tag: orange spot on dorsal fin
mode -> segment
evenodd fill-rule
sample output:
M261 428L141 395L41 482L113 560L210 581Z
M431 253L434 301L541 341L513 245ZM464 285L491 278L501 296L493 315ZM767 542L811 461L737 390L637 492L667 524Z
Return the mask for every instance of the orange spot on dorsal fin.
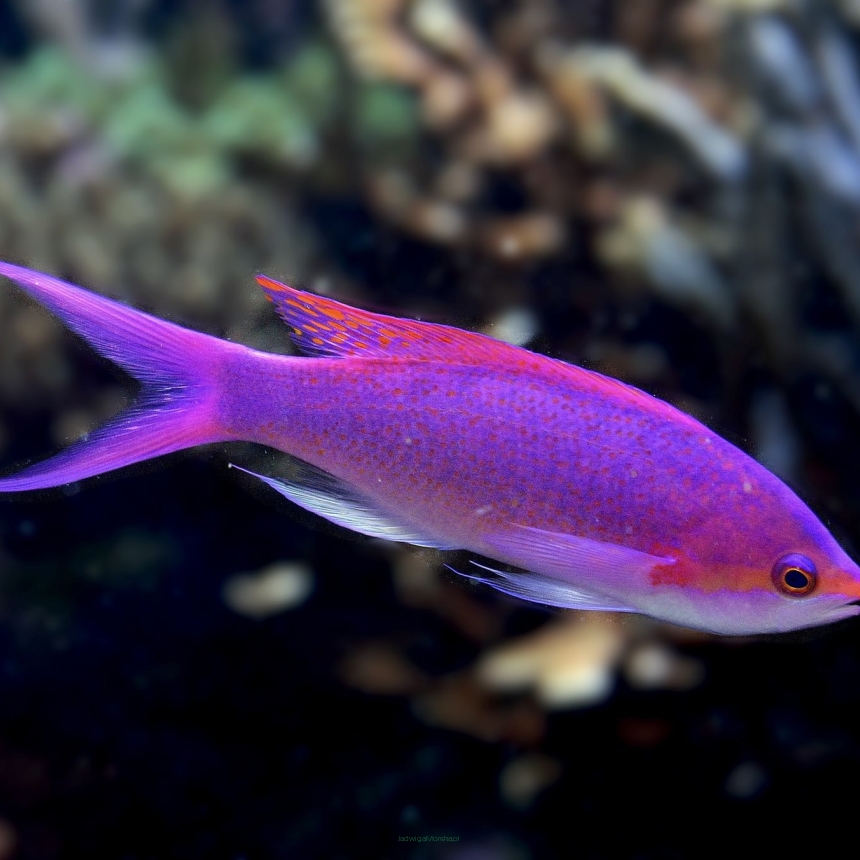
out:
M584 389L599 392L609 399L626 401L650 412L660 414L701 433L710 440L713 434L695 419L665 402L619 380L554 359L548 358L482 335L443 325L383 315L352 307L332 299L294 288L259 274L256 279L283 319L291 328L292 341L305 353L322 356L425 360L478 365L501 364L516 372L532 369L544 374L559 374L576 377L576 384Z
M358 309L326 297L302 291L260 275L256 279L269 299L274 303L279 314L291 327L291 336L298 348L309 354L341 357L394 358L402 357L414 360L451 360L460 363L478 364L510 358L510 353L532 355L524 351L483 335L441 325L414 320L402 319Z

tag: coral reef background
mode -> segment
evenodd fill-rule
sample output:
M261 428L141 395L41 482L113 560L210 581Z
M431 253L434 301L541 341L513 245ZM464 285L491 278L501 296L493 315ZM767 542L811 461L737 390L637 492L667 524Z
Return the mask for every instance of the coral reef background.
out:
M856 0L461 0L22 0L0 4L0 258L51 272L198 329L273 351L289 351L286 334L252 281L258 271L366 306L471 327L619 377L687 410L762 460L796 488L857 557L860 541L860 5ZM852 822L860 748L860 650L857 624L771 639L725 641L631 617L549 612L486 592L444 570L441 554L357 539L250 486L226 462L271 468L276 453L239 445L215 446L56 491L0 499L0 859L373 857L456 858L678 858L745 854L751 834L771 853L796 850L806 834L826 857L826 838ZM5 283L0 290L0 469L10 469L79 437L134 396L128 383Z

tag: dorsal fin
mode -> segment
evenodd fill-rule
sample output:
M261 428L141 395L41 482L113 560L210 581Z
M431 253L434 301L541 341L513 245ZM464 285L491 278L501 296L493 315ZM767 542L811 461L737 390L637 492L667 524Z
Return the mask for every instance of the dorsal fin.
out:
M625 382L479 334L439 324L388 316L358 309L329 298L299 290L259 274L256 279L281 317L291 327L291 338L298 348L309 355L340 357L403 358L418 360L447 360L461 364L480 365L503 363L512 370L531 367L575 378L578 385L603 393L611 398L624 400L709 435L714 435L694 418L669 404Z
M307 354L346 357L433 359L455 355L460 363L479 364L502 351L519 349L487 336L442 325L388 316L355 308L332 299L299 290L259 274L256 279L283 320L291 327L291 337L298 348Z

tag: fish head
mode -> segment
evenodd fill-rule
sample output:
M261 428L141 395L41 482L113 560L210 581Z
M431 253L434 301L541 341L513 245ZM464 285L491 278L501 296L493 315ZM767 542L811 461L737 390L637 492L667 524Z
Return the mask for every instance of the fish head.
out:
M722 517L718 513L687 535L684 552L676 555L676 564L651 571L652 599L660 597L662 617L696 628L724 634L745 635L782 632L829 624L860 614L860 570L816 516L780 481L771 498L761 498L740 516Z
M640 610L672 623L726 635L748 635L782 632L829 624L860 614L860 568L837 547L838 553L830 554L820 548L775 552L772 564L747 565L719 563L711 565L683 557L670 567L654 569L651 575L652 591L640 601Z
M770 576L773 598L779 608L773 613L781 622L781 629L789 630L832 623L860 614L860 568L848 557L828 533L827 540L805 552L790 552L780 556L772 567Z

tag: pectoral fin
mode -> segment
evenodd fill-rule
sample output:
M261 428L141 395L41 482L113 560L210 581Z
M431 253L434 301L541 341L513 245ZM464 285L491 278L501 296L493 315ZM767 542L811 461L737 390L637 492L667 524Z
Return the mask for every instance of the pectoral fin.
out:
M510 528L487 540L501 558L522 559L526 565L553 579L557 578L600 591L606 587L616 592L618 588L635 587L643 583L653 568L676 564L676 560L669 556L659 556L614 543L596 540L576 535L554 532L520 524L511 524Z
M621 545L512 523L507 530L486 540L492 550L490 554L536 571L514 573L485 568L496 576L492 578L471 577L506 593L531 601L559 607L616 611L638 611L633 604L635 595L647 581L648 574L656 568L675 564L675 558L654 555ZM625 597L628 593L631 598L629 603Z

